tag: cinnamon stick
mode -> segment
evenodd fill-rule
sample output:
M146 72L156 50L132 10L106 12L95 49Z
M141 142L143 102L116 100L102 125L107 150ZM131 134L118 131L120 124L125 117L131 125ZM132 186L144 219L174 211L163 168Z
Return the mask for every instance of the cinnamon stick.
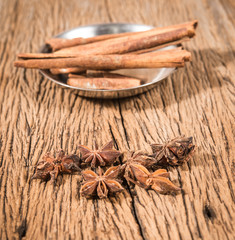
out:
M110 42L110 40L102 41L97 49L97 43L93 44L89 44L85 45L85 52L79 51L79 54L83 53L86 54L95 54L99 53L103 54L119 52L128 52L134 49L140 49L133 52L135 54L139 54L155 50L162 47L170 45L176 43L180 43L185 40L191 37L195 34L195 29L198 21L192 21L192 22L161 28L159 28L139 33L135 33L132 36L131 32L129 37L119 37ZM63 50L55 52L57 56L53 56L49 54L48 56L44 55L40 56L35 55L19 54L19 57L26 58L55 57L73 57L76 55L73 48L67 48ZM77 68L61 69L52 69L53 74L75 72L83 72L85 69L81 69ZM154 33L162 33L157 36L150 35ZM126 43L122 41L131 40ZM160 44L160 46L153 46L156 44ZM174 40L179 38L179 40L172 41ZM185 28L179 28L183 26ZM143 36L141 38L135 38ZM173 31L172 29L177 29ZM102 37L101 35L97 37ZM113 41L116 40L116 42Z
M74 52L76 53L19 53L18 56L19 58L26 59L45 59L62 58L70 58L79 57L83 55L80 53ZM125 53L129 55L143 53L147 53L157 49L157 47L152 48L146 49L145 49L129 53ZM179 50L179 48L174 48L172 49L167 50L163 51L159 51L155 53L157 54L166 54L170 52L173 52Z
M128 53L125 54L142 54L151 52L162 49L163 48L170 46L175 46L175 45L179 47L179 46L183 47L182 46L181 44L186 41L189 41L189 39L190 38L186 37L185 38L175 41L160 45L161 46L151 47L153 48L143 49L139 50ZM162 50L161 52L168 51L166 50Z
M67 82L68 85L75 87L91 89L107 89L105 90L112 89L122 89L136 87L140 85L140 80L135 78L128 77L118 74L106 73L102 73L104 74L99 74L98 73L96 77L87 76L75 75L69 75Z
M147 49L140 50L129 53L126 54L141 54L158 50L165 47L173 45L180 45L182 42L190 40L189 39L188 37L177 41L172 42L155 47ZM55 75L59 74L76 73L80 73L86 70L79 68L66 68L68 69L52 68L54 69L50 69L51 73Z
M59 58L64 56L69 58L72 57L81 56L78 54L68 54L70 55L58 54L59 55L52 53L47 54L43 53L23 53L18 55L18 57L25 59L34 59L39 58L37 59L44 58ZM81 73L86 71L85 69L77 67L73 67L75 68L54 68L50 69L50 72L55 75L60 74L77 73ZM167 52L167 54L172 53L181 49L182 48L176 48L172 49L163 51L159 51L154 54L156 54L160 55L164 54L164 56ZM144 51L145 50L140 50L139 53L143 54L149 52L147 51L151 49L147 49ZM130 54L129 52L128 54Z
M46 43L50 45L53 51L54 51L65 48L81 45L87 44L95 42L102 41L109 39L118 38L125 36L133 36L137 34L141 33L141 32L124 32L126 33L111 34L107 34L84 39L84 38L65 39L55 38L47 40ZM142 33L153 31L157 34L163 33L167 31L170 31L181 28L188 27L191 23L194 24L194 28L196 28L197 22L195 19L194 21L165 27L160 27L156 28L146 31L143 32Z
M195 34L195 30L197 25L197 21L193 21L191 22L177 25L163 28L157 28L143 32L137 33L133 35L121 37L83 45L62 49L56 52L59 53L72 53L77 52L87 54L106 54L123 53L130 52L153 47L168 43L173 41L177 41L183 38L187 37L192 38Z
M136 34L136 32L123 32L125 33L109 34L101 35L93 37L88 38L84 38L80 37L71 39L55 38L50 39L46 41L46 45L47 44L51 47L52 51L54 51L65 48L91 43L105 40L110 39L116 38L124 36L128 36Z
M17 67L31 68L40 69L63 68L79 67L86 69L117 69L140 68L150 68L173 67L183 67L185 61L189 61L191 57L191 53L185 50L181 50L174 53L163 54L159 54L155 52L138 55L86 55L74 58L69 58L47 59L37 59L23 60L15 61L14 65Z

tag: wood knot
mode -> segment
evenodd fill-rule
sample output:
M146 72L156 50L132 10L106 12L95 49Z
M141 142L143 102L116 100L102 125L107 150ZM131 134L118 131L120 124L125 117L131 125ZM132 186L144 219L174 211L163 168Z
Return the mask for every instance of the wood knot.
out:
M19 227L18 226L17 231L19 235L19 239L21 239L25 237L26 235L26 228L27 230L26 220L24 219L21 223Z
M205 205L203 211L203 213L206 219L209 219L213 221L216 217L215 211L208 205Z

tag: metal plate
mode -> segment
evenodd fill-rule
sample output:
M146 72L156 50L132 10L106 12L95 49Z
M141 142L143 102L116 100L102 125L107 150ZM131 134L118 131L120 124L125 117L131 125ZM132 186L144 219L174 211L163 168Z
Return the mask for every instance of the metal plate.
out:
M130 69L111 71L117 73L124 74L142 79L142 85L136 87L124 89L116 90L100 90L80 88L70 86L66 84L67 75L55 75L51 74L49 70L39 70L43 75L54 82L64 87L75 89L77 90L77 94L81 96L95 98L120 98L132 96L145 92L150 89L154 88L159 81L165 78L171 74L176 68L160 68L156 69ZM89 25L75 28L60 34L54 37L60 38L73 39L71 38L81 37L86 38L93 37L98 35L119 33L126 32L131 32L144 31L154 28L151 26L134 24L114 23L104 24ZM46 45L43 45L39 51L44 53L49 51ZM160 49L162 50L175 48L178 46L175 45Z

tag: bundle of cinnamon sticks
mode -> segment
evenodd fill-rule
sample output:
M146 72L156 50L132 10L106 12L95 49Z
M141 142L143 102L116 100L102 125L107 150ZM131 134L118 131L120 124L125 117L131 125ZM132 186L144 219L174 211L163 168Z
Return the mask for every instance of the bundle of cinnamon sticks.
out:
M47 40L46 43L51 49L51 53L22 53L18 54L19 60L13 63L17 67L40 69L49 69L52 74L68 74L67 84L76 87L96 89L120 89L134 87L141 84L141 80L139 79L109 72L113 70L122 69L177 67L183 67L187 61L191 61L191 55L189 51L185 50L181 47L174 48L169 50L158 50L171 45L180 45L184 42L195 36L195 31L198 22L195 20L190 22L166 27L156 28L142 32L130 32L115 34L109 34L88 38L83 38L65 39L55 38Z

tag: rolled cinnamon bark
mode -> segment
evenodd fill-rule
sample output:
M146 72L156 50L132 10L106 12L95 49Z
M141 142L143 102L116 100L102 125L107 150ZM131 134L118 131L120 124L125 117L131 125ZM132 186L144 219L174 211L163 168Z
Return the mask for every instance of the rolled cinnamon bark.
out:
M158 34L163 33L168 31L172 31L177 29L187 27L193 24L195 29L197 24L197 20L192 21L184 23L165 27L160 27L152 29L148 31L140 32L130 32L114 34L107 34L93 37L89 38L83 38L65 39L55 38L47 40L46 43L50 45L53 51L54 51L65 48L81 45L87 44L95 42L102 41L110 39L124 37L137 35L141 33L151 32L151 31L156 33L154 34ZM193 31L191 34L194 35Z
M70 68L77 67L87 69L117 69L140 68L150 68L173 67L180 67L184 66L184 62L190 60L191 56L190 52L185 50L181 50L173 53L163 54L159 54L155 52L138 55L89 55L72 58L45 59L20 60L15 62L14 64L16 67L31 68L40 69L63 68Z
M110 42L111 40L101 41L99 46L96 45L99 43L92 44L88 44L84 46L79 46L76 48L66 48L60 51L54 53L63 57L69 57L70 53L72 58L74 55L74 51L79 50L79 53L82 53L82 49L84 54L96 54L102 52L101 54L105 54L119 52L132 51L130 47L128 51L125 47L127 40L129 45L132 40L133 47L131 48L140 49L133 52L135 54L139 54L151 51L173 44L181 43L182 42L195 34L195 29L197 25L197 20L191 22L160 28L153 29L145 32L130 33L130 36L120 37L121 35L117 35L115 34L117 38ZM73 68L67 69L51 69L51 73L55 74L75 72L83 72L85 69ZM19 54L19 57L26 58L32 58L32 55L23 54ZM92 38L87 41L96 41L95 39L101 40L103 35ZM159 34L160 32L160 39L156 39L158 36L145 38L154 34ZM117 45L121 43L121 49L119 50ZM34 58L41 58L39 56L35 55ZM156 44L160 44L160 46L153 46ZM168 33L165 35L161 35L163 33ZM178 38L180 39L173 41L173 39L177 39ZM106 36L108 39L112 34L110 36ZM140 45L145 43L144 46ZM46 57L45 54L42 58ZM105 46L109 46L109 49ZM49 54L48 57L52 57ZM128 33L123 33L124 35ZM136 43L136 38L138 40ZM139 40L141 44L138 43ZM122 47L124 43L124 48ZM150 44L146 46L145 44ZM150 47L146 49L145 47ZM80 49L79 47L84 47ZM186 37L183 35L186 34ZM116 42L113 41L116 40Z
M67 82L68 85L75 87L91 89L102 89L106 90L115 89L122 89L127 88L136 87L140 85L140 80L138 79L132 78L117 74L107 73L102 76L102 74L99 78L98 74L96 77L89 77L78 75L69 75Z
M125 53L128 54L143 54L149 52L155 51L168 46L175 45L179 45L183 42L185 41L189 41L189 39L188 37L177 41L172 42L159 46L152 48L140 50L129 53ZM78 68L69 68L65 69L55 68L54 69L50 69L51 73L56 75L59 74L77 73L80 73L85 71L84 69ZM29 55L28 57L30 57Z
M73 58L82 56L82 54L76 52L74 53L67 53L69 54L63 53L19 53L18 56L19 58L26 59L41 59L66 58ZM157 49L156 46L155 48L151 48L137 51L129 53L126 53L126 55L138 54L147 53ZM172 49L165 50L163 51L159 51L154 54L156 54L163 55L161 54L166 54L177 51L183 48L174 48Z
M169 46L174 46L176 45L182 49L182 45L181 44L186 41L189 41L189 38L187 37L185 38L184 38L180 40L171 42L158 46L152 48L144 49L139 50L128 53L125 54L142 54L156 51ZM161 52L164 52L169 50L161 50Z
M177 41L186 37L192 38L195 34L195 30L197 25L197 21L193 21L191 22L182 24L163 28L156 28L148 31L137 33L133 35L121 37L93 43L62 49L55 53L72 53L77 52L87 54L111 54L118 53L120 54L128 52L136 51L142 49L150 48L154 47L174 41Z
M124 32L126 33L110 34L101 35L97 36L88 38L80 38L82 37L70 39L57 38L53 38L46 41L46 45L47 44L51 47L52 51L55 51L61 49L75 46L80 45L82 45L95 42L116 38L124 36L128 36L136 34L136 32Z

